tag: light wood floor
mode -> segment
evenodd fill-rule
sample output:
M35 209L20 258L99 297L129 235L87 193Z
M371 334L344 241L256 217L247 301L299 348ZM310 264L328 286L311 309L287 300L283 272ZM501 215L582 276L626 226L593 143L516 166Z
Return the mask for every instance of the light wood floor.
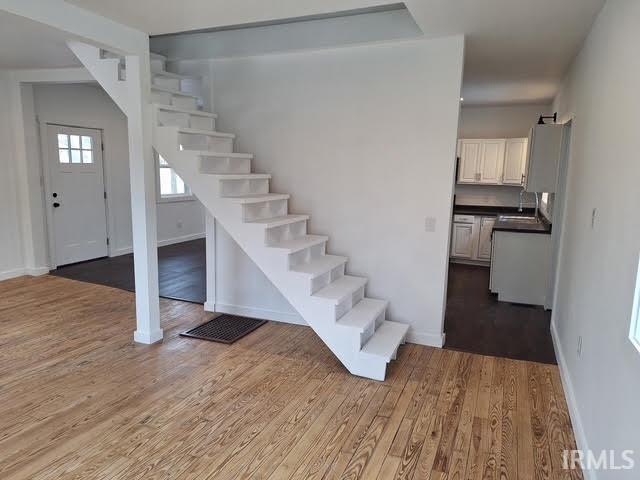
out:
M576 448L557 367L408 345L403 346L384 384L350 376L309 328L270 323L231 346L177 337L179 332L206 319L201 306L162 299L161 307L166 337L162 345L146 346L132 344L134 301L132 293L45 275L39 278L21 278L0 283L0 479L142 479L333 478L496 479L581 478L580 472L563 472L561 462L562 449Z

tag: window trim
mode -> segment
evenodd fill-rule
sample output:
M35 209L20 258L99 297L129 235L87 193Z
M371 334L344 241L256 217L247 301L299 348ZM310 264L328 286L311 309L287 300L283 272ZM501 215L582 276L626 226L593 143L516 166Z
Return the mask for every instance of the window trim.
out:
M193 194L189 186L185 184L185 187L188 193L182 194L176 194L162 195L160 181L160 172L162 168L168 168L174 170L169 166L162 166L160 163L160 155L154 151L155 162L156 166L156 200L157 204L164 203L191 202L196 200L196 198Z
M629 335L629 339L636 349L640 352L640 259L639 259L636 277L637 277L634 295L634 299L631 319L631 323Z

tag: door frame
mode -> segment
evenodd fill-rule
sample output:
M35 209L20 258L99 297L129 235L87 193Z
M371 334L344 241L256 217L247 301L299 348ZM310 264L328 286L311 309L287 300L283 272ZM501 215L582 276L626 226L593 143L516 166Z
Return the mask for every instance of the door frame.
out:
M73 128L81 128L99 131L101 136L102 153L103 186L106 193L105 204L105 221L107 236L109 240L107 247L107 253L109 257L113 256L112 234L113 230L113 220L111 212L110 203L111 194L110 193L108 172L104 144L105 142L104 129L92 126L76 125L72 125L64 123L39 119L40 146L43 176L42 175L43 191L43 205L45 212L45 219L48 244L47 248L49 259L49 266L50 270L55 270L58 266L56 255L53 212L49 201L52 197L51 173L49 153L49 149L48 126L55 126Z

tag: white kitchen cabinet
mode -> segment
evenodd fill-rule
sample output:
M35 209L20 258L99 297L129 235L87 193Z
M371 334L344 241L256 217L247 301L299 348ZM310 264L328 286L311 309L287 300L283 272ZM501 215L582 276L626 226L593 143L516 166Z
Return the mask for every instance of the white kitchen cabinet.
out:
M460 159L458 173L458 183L475 183L479 181L480 161L482 146L482 140L465 140L460 141L459 155Z
M490 140L483 140L482 145L479 166L479 183L484 184L500 184L501 182L505 153L505 139L492 139Z
M558 169L562 147L562 141L563 125L559 124L550 124L546 125L536 125L531 129L528 140L527 171L525 175L525 190L529 192L542 192L555 193L557 185Z
M454 223L453 227L451 243L451 256L453 257L471 259L473 258L476 247L475 223Z
M511 138L506 140L502 183L509 185L522 185L524 180L527 163L528 138Z
M496 217L481 217L480 222L478 248L477 258L480 260L490 260L492 251L492 233L494 225L496 221Z

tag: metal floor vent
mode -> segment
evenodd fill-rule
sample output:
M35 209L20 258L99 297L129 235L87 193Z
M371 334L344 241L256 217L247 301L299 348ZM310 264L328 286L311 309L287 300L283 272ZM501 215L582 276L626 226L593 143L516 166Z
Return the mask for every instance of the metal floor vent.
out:
M224 314L192 329L180 334L182 336L230 344L245 336L266 323L268 321L233 315Z

